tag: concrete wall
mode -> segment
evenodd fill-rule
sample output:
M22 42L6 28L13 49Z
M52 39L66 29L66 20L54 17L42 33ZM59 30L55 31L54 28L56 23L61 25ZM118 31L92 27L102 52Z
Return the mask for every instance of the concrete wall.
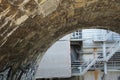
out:
M70 51L70 43L69 39L70 39L69 35L67 36L66 36L58 41L53 45L49 48L43 57L39 65L39 67L37 71L36 78L47 78L62 77L70 77L71 75L71 66Z

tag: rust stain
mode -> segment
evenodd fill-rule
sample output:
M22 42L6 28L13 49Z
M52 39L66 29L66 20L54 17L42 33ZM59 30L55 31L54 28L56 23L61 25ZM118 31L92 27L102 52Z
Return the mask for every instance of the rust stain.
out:
M98 80L98 73L99 75L97 68L94 72L94 80Z

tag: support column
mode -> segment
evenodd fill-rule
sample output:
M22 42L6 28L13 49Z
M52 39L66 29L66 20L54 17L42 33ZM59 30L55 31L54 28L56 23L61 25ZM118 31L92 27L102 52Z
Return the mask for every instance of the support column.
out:
M106 55L107 57L106 52L106 42L104 40L103 45L103 56L104 60L107 60L106 59ZM104 73L107 74L107 62L105 61L104 64Z

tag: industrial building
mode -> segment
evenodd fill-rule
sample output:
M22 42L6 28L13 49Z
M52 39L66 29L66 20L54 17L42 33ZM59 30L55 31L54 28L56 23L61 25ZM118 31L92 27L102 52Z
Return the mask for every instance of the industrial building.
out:
M97 29L82 29L84 30L79 30L67 35L64 37L60 39L49 48L43 57L40 63L39 64L38 69L36 75L36 79L41 80L120 80L120 35L116 33L109 30Z

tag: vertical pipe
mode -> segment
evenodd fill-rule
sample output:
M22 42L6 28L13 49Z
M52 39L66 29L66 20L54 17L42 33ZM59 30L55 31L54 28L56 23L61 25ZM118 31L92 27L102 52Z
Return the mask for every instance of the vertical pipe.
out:
M94 73L94 80L98 80L98 74L99 76L98 71L99 70L95 70Z
M96 70L96 65L94 64L95 69L94 74L94 80L98 80L98 70ZM94 48L94 58L97 58L97 48Z

